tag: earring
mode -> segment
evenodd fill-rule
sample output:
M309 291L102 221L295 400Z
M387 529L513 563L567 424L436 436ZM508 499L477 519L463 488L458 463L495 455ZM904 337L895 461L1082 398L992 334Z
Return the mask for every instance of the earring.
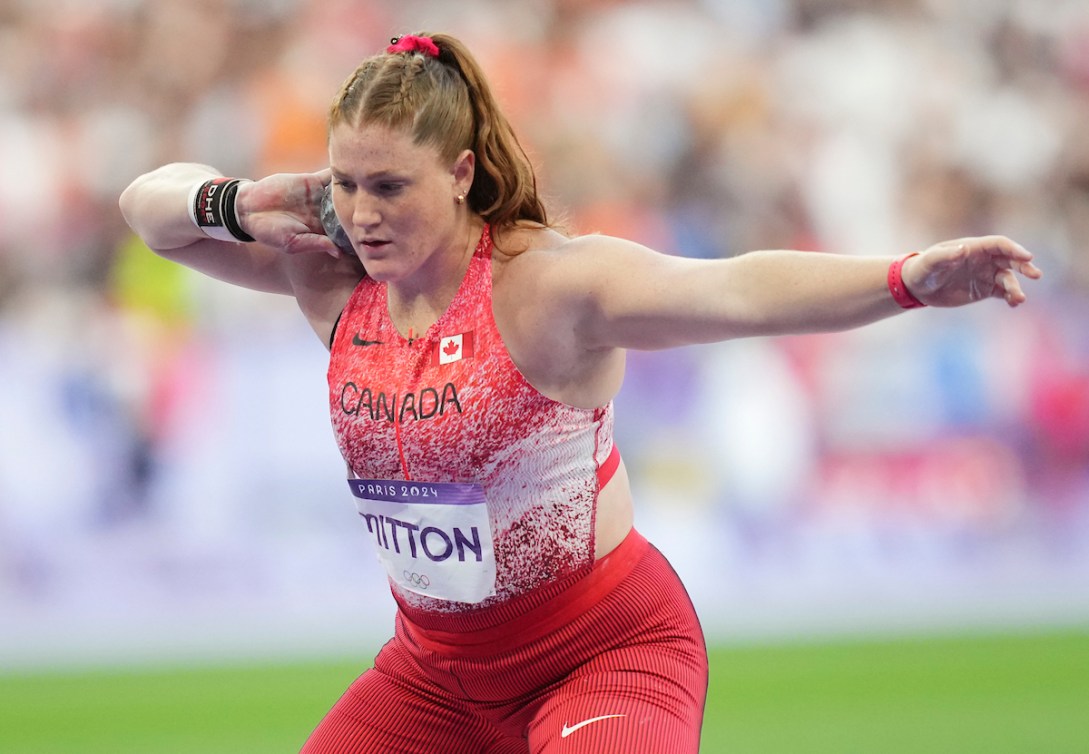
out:
M458 205L464 204L466 198L464 194L460 194L456 197L456 201Z

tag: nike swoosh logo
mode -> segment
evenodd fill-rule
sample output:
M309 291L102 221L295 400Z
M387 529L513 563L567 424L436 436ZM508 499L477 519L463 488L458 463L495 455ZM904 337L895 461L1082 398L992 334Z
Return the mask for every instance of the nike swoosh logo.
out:
M356 346L363 346L380 345L383 343L381 341L371 340L366 340L361 338L357 332L353 337L352 343Z
M561 731L561 738L565 738L581 728L596 722L608 719L626 717L626 715L620 714L613 714L609 715L605 715L584 720L570 727L565 723Z

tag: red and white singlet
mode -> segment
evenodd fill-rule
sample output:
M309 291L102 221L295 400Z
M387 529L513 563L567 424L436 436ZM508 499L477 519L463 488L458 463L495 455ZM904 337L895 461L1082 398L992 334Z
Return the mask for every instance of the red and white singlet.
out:
M452 613L498 604L592 566L595 552L595 517L598 494L619 463L614 446L612 403L595 409L576 408L545 397L529 384L512 361L495 324L492 311L492 238L486 226L461 284L446 312L424 334L410 341L398 333L389 316L386 285L365 277L344 308L332 343L328 378L332 427L353 479L348 480L361 516L390 577L397 601L418 610Z

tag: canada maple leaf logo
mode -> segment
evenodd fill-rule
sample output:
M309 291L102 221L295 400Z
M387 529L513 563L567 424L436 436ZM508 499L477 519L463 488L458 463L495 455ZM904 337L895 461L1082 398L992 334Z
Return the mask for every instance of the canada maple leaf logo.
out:
M435 366L450 364L465 359L472 358L474 354L474 335L472 330L463 333L442 337L433 346L431 363Z

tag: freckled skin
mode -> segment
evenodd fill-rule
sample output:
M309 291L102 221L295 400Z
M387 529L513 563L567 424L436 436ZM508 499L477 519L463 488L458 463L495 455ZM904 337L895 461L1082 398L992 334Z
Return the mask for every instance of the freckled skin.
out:
M483 485L487 499L497 565L496 595L476 604L443 601L397 590L398 597L406 604L429 610L455 612L505 601L593 563L594 521L598 490L597 467L612 449L612 403L597 409L575 408L544 397L523 378L504 347L491 313L491 237L485 230L464 279L449 308L427 332L410 343L397 332L389 316L385 286L366 277L353 294L337 328L328 375L332 423L337 442L352 474L360 478L444 482L474 482ZM473 356L449 364L434 365L431 358L440 338L472 331ZM355 337L378 344L353 346ZM367 402L359 402L363 389L370 390ZM391 405L400 422L389 421ZM435 407L434 395L447 398Z

